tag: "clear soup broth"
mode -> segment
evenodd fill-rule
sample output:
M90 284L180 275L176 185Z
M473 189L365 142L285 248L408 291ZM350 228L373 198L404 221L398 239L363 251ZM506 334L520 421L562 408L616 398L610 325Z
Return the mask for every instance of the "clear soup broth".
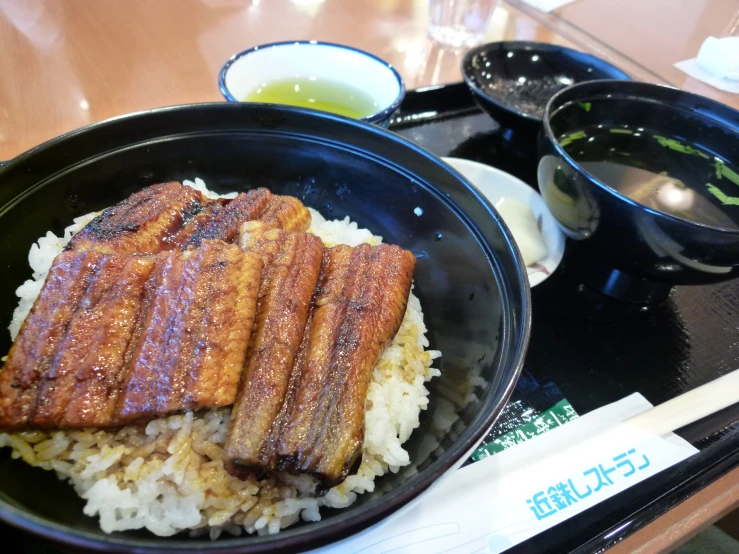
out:
M610 125L592 125L559 138L559 143L571 157L589 173L603 183L627 197L652 209L680 218L711 226L739 230L739 172L736 167L693 145L675 137L666 137L641 128Z

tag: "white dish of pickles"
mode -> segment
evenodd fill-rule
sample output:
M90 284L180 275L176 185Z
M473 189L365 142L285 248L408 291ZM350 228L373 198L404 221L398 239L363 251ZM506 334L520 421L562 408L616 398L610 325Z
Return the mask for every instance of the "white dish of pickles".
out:
M489 200L500 214L511 232L527 267L528 278L531 287L538 285L550 276L561 262L564 253L565 237L544 201L535 189L513 176L496 168L477 162L456 158L443 158L443 160L459 172Z

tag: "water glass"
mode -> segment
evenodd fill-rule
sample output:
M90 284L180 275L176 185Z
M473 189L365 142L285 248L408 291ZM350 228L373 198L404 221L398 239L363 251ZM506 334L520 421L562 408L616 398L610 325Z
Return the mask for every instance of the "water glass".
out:
M469 47L477 45L483 41L487 30L490 24L497 0L429 0L429 35L434 39L446 45L454 47Z

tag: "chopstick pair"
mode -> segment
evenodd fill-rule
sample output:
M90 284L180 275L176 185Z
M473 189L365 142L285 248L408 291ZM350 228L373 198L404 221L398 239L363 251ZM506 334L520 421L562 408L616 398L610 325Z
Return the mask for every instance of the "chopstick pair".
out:
M665 402L649 410L631 418L627 422L637 426L653 434L661 436L711 415L727 407L739 402L739 369L738 369Z

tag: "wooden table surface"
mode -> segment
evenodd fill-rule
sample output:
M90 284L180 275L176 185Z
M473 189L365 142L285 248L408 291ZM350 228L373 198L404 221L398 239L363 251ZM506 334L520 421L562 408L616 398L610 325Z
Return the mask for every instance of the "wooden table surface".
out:
M464 52L443 49L427 38L427 0L88 0L0 0L0 160L8 159L45 140L88 123L139 110L184 103L222 100L216 84L218 70L230 55L256 44L281 40L312 39L346 43L369 51L393 63L405 78L408 88L460 80L459 62ZM506 3L499 3L486 39L491 40L516 39L552 42L592 51L620 65L637 78L671 83L739 107L739 95L726 94L688 77L671 66L675 62L695 55L703 37L735 32L739 0L578 0L547 16L528 8L529 15Z
M427 38L427 0L54 0L0 0L0 160L6 160L56 135L96 121L139 110L185 103L222 100L217 85L217 73L224 62L234 53L257 44L282 40L312 39L344 43L372 52L397 66L410 88L460 80L459 63L464 52L443 49ZM738 0L580 0L547 15L521 5L499 4L487 35L487 40L538 40L589 50L619 64L637 78L665 82L703 94L739 108L739 95L728 95L688 77L672 67L675 62L694 56L707 35L737 34ZM678 540L656 537L666 529L680 528L682 538L696 531L739 502L739 468L726 478L732 483L727 496L724 482L714 484L693 499L686 515L676 509L642 531L640 552L663 551ZM710 502L721 495L720 507ZM696 510L704 515L697 521Z
M155 107L196 102L223 100L217 85L217 75L224 62L235 53L258 44L283 40L315 39L349 44L380 56L398 67L409 88L460 80L459 64L462 53L443 50L426 38L427 0L180 0L0 0L0 160L10 158L39 143L71 129L114 116ZM521 38L570 44L555 33L519 11L503 7L497 11L489 36L508 39Z

